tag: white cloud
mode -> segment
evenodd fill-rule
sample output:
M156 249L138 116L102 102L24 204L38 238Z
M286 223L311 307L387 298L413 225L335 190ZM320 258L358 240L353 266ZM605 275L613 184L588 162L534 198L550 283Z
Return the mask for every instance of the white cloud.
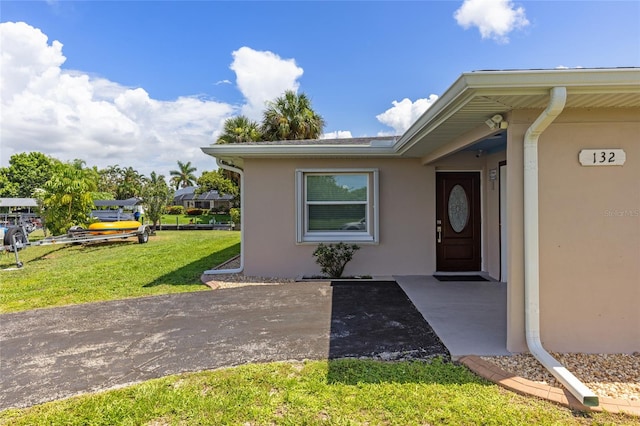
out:
M201 171L215 169L214 160L199 149L214 142L213 135L234 111L232 105L191 97L181 97L173 101L152 100L143 88L128 88L106 79L93 77L83 72L66 70L61 67L66 59L62 53L62 44L56 40L49 44L47 36L38 29L24 23L0 23L0 40L2 44L0 99L2 111L0 118L0 135L2 142L0 165L6 166L11 155L21 152L39 151L63 161L79 158L99 167L117 164L124 167L132 167L147 176L152 170L167 175L169 170L175 169L177 160L190 161Z
M292 59L283 59L271 52L243 47L233 52L232 70L236 72L238 88L245 97L244 105L238 106L196 97L185 96L169 101L153 100L144 88L126 87L102 77L90 75L82 71L64 69L63 44L58 41L50 41L42 31L23 22L6 22L0 24L0 41L2 48L0 59L2 74L0 81L0 138L1 142L0 166L7 166L11 155L22 152L39 151L63 161L82 159L90 166L104 167L117 164L123 167L131 167L148 176L151 170L168 177L169 170L176 169L177 159L183 162L190 161L200 172L216 168L214 159L202 153L200 148L213 143L222 130L225 119L241 112L260 122L265 102L276 98L289 89L297 91L303 71ZM232 84L227 79L217 84Z
M284 91L289 90L297 91L299 84L297 80L304 72L302 68L298 67L293 59L283 59L269 51L257 51L247 47L243 47L233 52L233 62L230 67L236 74L238 88L244 96L247 102L242 108L242 113L251 119L257 121L262 120L262 113L265 107L265 103L282 95Z
M408 97L399 102L394 100L392 103L393 107L378 115L376 117L381 123L393 128L396 132L391 135L403 134L439 97L433 94L426 98L417 99L414 103ZM388 132L381 132L378 136L386 136L391 134Z
M349 131L340 130L331 132L325 133L323 133L320 137L320 139L335 139L352 138L352 135L350 131Z
M508 34L514 30L526 27L529 23L526 17L524 8L520 7L515 7L511 0L464 0L462 6L454 13L454 17L459 25L466 29L473 26L478 28L483 39L488 38L493 39L501 43L506 43L509 41Z

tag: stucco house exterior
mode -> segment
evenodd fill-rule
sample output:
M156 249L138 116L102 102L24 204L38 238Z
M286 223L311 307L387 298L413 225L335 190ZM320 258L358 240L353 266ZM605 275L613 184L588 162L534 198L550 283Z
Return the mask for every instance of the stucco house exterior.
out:
M507 283L507 350L514 352L527 351L529 306L535 300L531 315L537 321L547 349L558 352L631 353L640 349L640 69L635 68L475 71L462 74L402 136L390 137L248 143L206 146L201 150L217 159L219 166L242 172L243 267L246 275L292 277L319 272L312 253L319 242L355 242L362 248L347 266L346 274L391 275L431 275L439 271L478 272Z
M215 190L205 192L201 194L195 194L197 188L194 186L188 186L177 190L174 194L173 205L180 205L187 209L192 208L211 209L215 211L222 210L230 210L233 196L225 194L221 194Z

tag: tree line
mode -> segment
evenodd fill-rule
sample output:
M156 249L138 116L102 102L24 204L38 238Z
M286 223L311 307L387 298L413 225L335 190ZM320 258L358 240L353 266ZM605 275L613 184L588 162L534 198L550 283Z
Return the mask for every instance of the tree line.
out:
M199 179L195 177L196 168L189 162L178 162L178 169L170 171L171 176L170 183L166 181L165 176L151 172L149 178L131 167L123 167L112 165L102 169L95 167L87 167L84 160L78 159L68 162L63 162L40 152L16 153L9 159L9 166L0 168L0 198L34 198L38 201L39 211L47 230L53 234L62 234L73 225L88 226L95 200L123 200L135 197L140 198L147 218L156 227L166 206L172 204L174 189L198 184L199 193L217 189L221 194L238 195L238 184L221 171L204 171Z

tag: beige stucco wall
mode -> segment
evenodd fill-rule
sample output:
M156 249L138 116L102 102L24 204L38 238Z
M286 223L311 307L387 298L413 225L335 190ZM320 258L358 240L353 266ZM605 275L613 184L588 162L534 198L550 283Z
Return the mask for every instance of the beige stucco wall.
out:
M506 152L476 157L475 152L465 151L448 156L428 165L423 165L416 159L379 159L357 160L333 159L245 159L245 201L244 217L246 273L250 275L292 277L320 273L312 254L317 244L296 244L295 229L295 169L332 168L378 168L380 177L380 244L359 244L361 249L347 267L345 274L394 275L431 274L435 272L435 171L480 171L482 180L482 236L483 270L498 279L500 271L499 220L499 183L488 181L488 169L498 169L498 163L506 158Z
M500 279L500 216L499 218L500 198L499 163L506 160L506 151L487 156L485 165L487 172L485 179L486 189L483 193L484 195L484 202L483 206L484 210L483 220L484 240L484 268L487 273L495 279ZM495 170L496 176L495 180L490 180L489 175L492 170ZM506 281L506 276L501 278Z
M245 233L245 273L249 275L283 277L319 274L320 270L312 253L318 244L296 244L295 169L322 168L379 168L380 233L379 244L360 243L361 248L347 266L345 275L433 274L435 265L435 249L433 241L435 231L434 182L435 176L433 167L421 165L417 159L365 159L361 160L345 159L245 159L244 229Z
M559 352L626 353L640 350L640 214L640 110L567 110L541 135L539 144L540 302L541 336L546 349ZM540 111L518 111L510 118L508 159L509 191L510 269L508 291L508 349L515 351L524 350L523 248L522 141L527 128ZM578 156L580 149L615 148L624 149L627 159L624 167L586 167L579 165Z
M517 114L510 118L510 123L508 131L507 150L507 195L508 203L507 216L508 252L507 257L509 265L507 277L507 350L514 352L523 352L527 350L525 337L524 306L524 229L523 187L524 183L523 172L523 139L527 128L533 120L528 117L519 118Z
M604 353L640 351L640 194L640 110L566 110L540 137L539 151L540 161L540 313L543 344L550 350L561 352L600 352ZM245 159L245 274L267 276L294 277L320 273L312 254L317 244L296 244L295 170L311 168L378 168L380 175L380 244L363 244L344 274L394 275L431 274L435 271L435 171L478 170L482 176L483 269L496 279L500 275L499 186L488 179L489 170L498 169L500 161L506 160L509 207L507 211L509 273L507 279L507 348L515 353L527 350L524 334L523 142L525 131L541 111L513 111L509 121L507 151L477 158L474 152L461 152L438 159L426 165L416 159ZM623 167L582 167L578 161L579 150L589 148L616 148L625 150L628 159Z

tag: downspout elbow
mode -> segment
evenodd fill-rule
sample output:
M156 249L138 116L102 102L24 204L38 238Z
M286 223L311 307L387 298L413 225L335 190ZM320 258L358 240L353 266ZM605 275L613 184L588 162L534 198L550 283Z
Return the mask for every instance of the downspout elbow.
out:
M532 355L566 387L584 406L595 406L599 405L598 397L570 372L546 351L541 342L540 331L539 280L539 244L538 191L538 145L539 137L564 109L566 103L567 93L565 87L554 87L551 91L551 97L547 107L527 130L525 134L524 143L524 247L525 261L524 265L525 275L525 332L527 345Z
M238 268L230 269L217 269L207 270L202 274L209 275L231 274L243 272L244 268L244 227L241 226L240 232L241 237L240 254L240 265ZM243 224L244 208L244 174L242 169L228 165L216 158L216 163L218 167L227 170L240 174L240 223Z

